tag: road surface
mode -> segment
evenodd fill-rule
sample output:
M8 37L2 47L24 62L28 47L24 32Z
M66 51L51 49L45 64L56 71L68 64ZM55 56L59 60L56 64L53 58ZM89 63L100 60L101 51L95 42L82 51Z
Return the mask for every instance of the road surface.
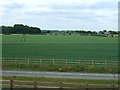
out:
M72 78L76 79L74 78L79 79L101 79L105 80L105 79L109 80L113 80L116 79L117 81L118 77L118 74L102 74L88 73L80 73L66 72L48 72L40 71L42 72L32 71L15 71L4 70L0 71L1 73L2 71L2 75L5 76L22 76L37 77L42 77L57 78Z

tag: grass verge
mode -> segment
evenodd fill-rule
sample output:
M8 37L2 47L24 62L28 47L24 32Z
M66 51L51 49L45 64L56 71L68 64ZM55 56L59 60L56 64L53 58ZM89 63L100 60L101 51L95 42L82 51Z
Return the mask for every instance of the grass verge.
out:
M3 68L1 69L6 70L21 70L36 71L49 71L64 72L75 72L90 73L118 73L118 67L112 67L106 66L108 67L102 66L86 66L72 65L64 66L66 65L60 65L46 64L39 65L35 64L37 65L33 64L35 65L31 64L29 65L21 64L17 64L17 65L12 63L10 64L7 63L1 67Z

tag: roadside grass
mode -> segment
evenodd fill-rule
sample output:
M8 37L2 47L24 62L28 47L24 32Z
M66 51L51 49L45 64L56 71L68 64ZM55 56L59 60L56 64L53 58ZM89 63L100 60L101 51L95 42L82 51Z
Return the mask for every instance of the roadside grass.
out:
M29 81L34 81L49 82L54 82L52 83L47 84L43 83L37 85L44 86L55 86L59 87L60 86L60 82L69 83L83 83L83 85L71 85L73 84L69 85L64 85L63 83L63 87L70 87L81 88L85 88L84 84L86 83L91 84L111 84L111 87L113 83L116 84L118 84L118 81L116 80L94 80L80 79L72 79L58 78L52 78L38 77L31 77L17 76L16 77L10 76L2 76L2 79L5 80L14 80ZM106 86L101 87L99 86L89 86L89 88L112 88L109 86L110 87ZM26 83L22 82L24 83L20 83L20 85L34 85L34 83ZM8 83L3 83L6 84ZM15 84L17 84L16 82Z
M10 64L11 63L7 63L1 67L3 68L1 69L6 70L21 70L25 71L23 70L34 71L48 71L63 72L76 72L91 73L118 73L118 67L114 67L106 66L108 67L102 66L86 66L72 65L66 65L68 66L63 65L59 65L55 64L57 65L49 64L43 64L39 65L35 64L37 65L29 64L31 65L17 64L17 65L12 63Z

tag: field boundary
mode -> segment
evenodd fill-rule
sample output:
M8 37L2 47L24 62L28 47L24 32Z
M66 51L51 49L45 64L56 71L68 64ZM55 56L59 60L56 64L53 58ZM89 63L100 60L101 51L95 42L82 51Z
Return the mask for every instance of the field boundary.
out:
M117 88L118 88L118 84L113 84L115 83L109 84L92 84L87 82L85 83L74 83L60 82L53 82L39 81L31 81L17 80L1 80L3 84L1 85L4 87L11 88L9 89L13 90L13 88L19 88L17 87L24 88L36 88L34 89L41 88L76 88L73 86L83 86L81 87L88 89L86 88L95 87L105 87L114 88L112 89Z
M44 58L20 58L14 57L16 58L6 57L1 57L1 59L0 60L1 60L3 65L6 65L8 63L12 63L13 65L13 63L17 65L17 64L21 64L34 65L49 64L54 64L52 65L60 64L68 66L68 65L72 65L87 66L104 66L104 67L108 66L112 67L111 66L117 67L119 62L120 61L115 61L101 60L82 60L78 59L80 60L65 59L58 59L50 58L52 59Z

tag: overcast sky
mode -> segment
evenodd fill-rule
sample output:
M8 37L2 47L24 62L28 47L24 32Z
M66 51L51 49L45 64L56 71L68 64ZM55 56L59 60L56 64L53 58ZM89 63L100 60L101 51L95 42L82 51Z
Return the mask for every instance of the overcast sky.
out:
M24 24L26 25L38 27L42 29L55 29L62 30L66 29L66 30L70 29L79 30L106 30L118 30L118 1L120 0L1 0L0 3L0 17L2 21L1 20L0 25L9 25L13 26L15 24Z

